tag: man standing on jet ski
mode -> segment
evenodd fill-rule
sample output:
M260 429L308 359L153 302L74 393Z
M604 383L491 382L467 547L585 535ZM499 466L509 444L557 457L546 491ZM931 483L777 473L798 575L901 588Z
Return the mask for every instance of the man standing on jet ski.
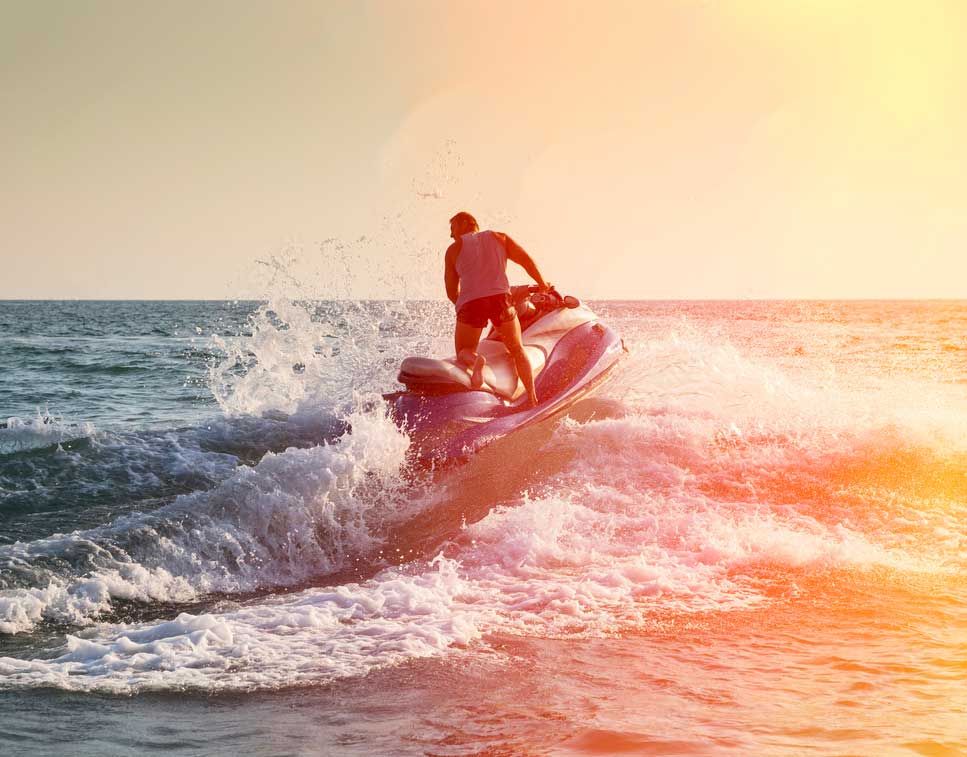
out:
M532 258L506 234L494 231L480 231L476 218L463 210L450 219L451 236L454 240L445 253L445 284L448 297L456 309L455 347L458 361L471 370L471 387L478 390L483 382L482 372L486 364L484 357L476 352L482 331L489 321L493 324L512 357L519 377L523 383L532 407L538 404L532 369L522 343L520 322L511 299L506 267L508 259L520 265L538 285L542 292L549 289Z

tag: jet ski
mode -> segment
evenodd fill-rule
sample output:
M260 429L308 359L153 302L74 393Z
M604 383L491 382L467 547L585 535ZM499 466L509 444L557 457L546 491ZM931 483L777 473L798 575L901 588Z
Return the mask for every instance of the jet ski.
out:
M560 295L555 289L542 293L535 287L513 287L512 295L521 323L523 344L533 370L539 405L531 407L509 352L493 328L481 341L477 351L487 359L481 388L471 389L470 371L453 356L448 358L406 357L402 362L398 379L407 389L384 395L394 419L412 438L417 457L431 464L462 461L483 447L519 429L559 414L602 383L626 351L621 337L575 297Z

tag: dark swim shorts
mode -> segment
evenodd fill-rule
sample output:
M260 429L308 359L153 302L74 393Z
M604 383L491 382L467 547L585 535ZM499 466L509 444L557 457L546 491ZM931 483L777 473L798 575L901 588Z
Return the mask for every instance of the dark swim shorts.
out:
M472 300L464 304L457 313L457 321L478 328L484 328L489 320L495 327L516 317L516 310L508 293L502 293Z

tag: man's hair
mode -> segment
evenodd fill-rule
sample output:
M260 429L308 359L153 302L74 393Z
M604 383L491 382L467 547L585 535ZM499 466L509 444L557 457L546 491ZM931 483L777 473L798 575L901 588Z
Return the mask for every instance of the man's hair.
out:
M450 219L450 223L457 222L464 223L468 223L475 228L480 228L475 218L468 212L464 211L460 211Z

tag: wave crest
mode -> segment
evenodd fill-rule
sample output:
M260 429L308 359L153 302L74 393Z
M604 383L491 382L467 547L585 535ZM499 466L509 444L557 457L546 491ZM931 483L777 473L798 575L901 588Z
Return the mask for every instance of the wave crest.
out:
M0 633L27 631L41 621L84 625L110 611L117 600L187 602L212 593L239 593L293 585L344 569L354 557L370 551L381 540L385 522L402 513L407 484L399 474L409 442L380 410L351 415L352 430L330 445L267 454L255 467L243 466L213 490L184 495L153 513L124 516L108 526L0 548L0 561L14 569L19 568L29 585L0 592Z

